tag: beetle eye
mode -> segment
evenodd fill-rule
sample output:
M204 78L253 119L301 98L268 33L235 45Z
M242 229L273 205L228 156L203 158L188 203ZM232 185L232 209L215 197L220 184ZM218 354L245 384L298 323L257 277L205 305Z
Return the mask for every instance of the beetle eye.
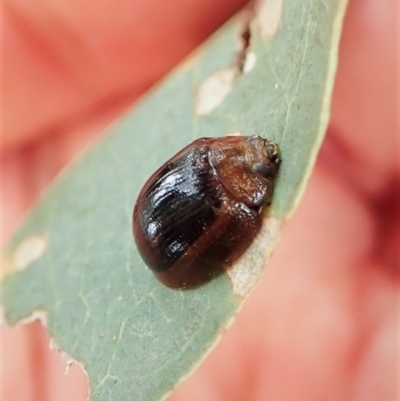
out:
M269 177L271 174L271 169L269 165L267 164L261 163L257 163L253 165L253 169L261 174L265 177Z

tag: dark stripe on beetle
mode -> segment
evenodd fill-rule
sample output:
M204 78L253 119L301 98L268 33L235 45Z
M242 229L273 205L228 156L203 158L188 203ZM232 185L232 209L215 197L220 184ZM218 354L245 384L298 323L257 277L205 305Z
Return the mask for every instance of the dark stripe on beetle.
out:
M202 152L197 149L190 155L191 163L182 164L177 161L173 168L169 168L168 174L156 178L144 197L139 216L141 216L140 223L143 233L140 239L142 255L151 268L156 271L162 271L170 268L182 257L190 246L197 241L214 222L217 217L210 198L210 188L219 184ZM154 257L158 261L156 266L152 261Z

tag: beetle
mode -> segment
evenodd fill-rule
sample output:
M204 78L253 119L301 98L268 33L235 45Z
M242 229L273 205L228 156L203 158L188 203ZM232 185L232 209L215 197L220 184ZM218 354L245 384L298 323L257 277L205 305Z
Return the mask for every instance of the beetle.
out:
M281 160L279 156L279 149L276 143L255 135L253 136L232 136L197 139L183 149L165 163L149 178L140 192L134 208L133 217L133 233L140 255L159 281L171 288L186 288L200 285L220 274L242 255L251 244L261 227L262 221L261 211L263 207L269 206Z

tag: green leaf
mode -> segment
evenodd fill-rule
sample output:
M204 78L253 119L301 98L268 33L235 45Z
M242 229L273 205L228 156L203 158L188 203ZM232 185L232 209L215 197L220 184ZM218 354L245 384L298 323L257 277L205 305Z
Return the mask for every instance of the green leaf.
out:
M33 316L45 316L48 330L59 348L81 363L88 373L92 400L159 400L193 370L216 342L239 309L244 299L258 278L284 223L294 211L308 179L328 122L330 99L337 59L337 49L346 2L342 0L321 1L305 0L270 0L261 3L250 21L250 42L247 48L241 33L247 28L243 16L236 17L219 31L192 59L170 76L116 126L113 131L62 174L32 212L6 249L5 265L13 271L5 276L1 288L6 320L11 325ZM271 208L266 216L263 231L248 252L233 268L233 274L221 276L206 285L190 290L177 291L163 287L143 264L134 245L131 232L131 214L138 192L148 176L162 163L195 138L205 136L221 136L238 131L245 135L260 134L279 143L283 161Z

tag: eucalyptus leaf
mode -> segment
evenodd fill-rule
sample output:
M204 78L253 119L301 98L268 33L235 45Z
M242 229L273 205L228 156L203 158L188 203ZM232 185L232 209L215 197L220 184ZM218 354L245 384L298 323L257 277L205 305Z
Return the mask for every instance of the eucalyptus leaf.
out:
M284 224L297 206L311 171L328 122L330 100L337 60L337 50L346 1L268 0L259 3L253 15L241 14L224 26L189 60L168 77L114 127L111 132L59 176L55 183L30 214L5 251L4 264L9 270L1 285L5 319L11 325L33 316L45 316L48 330L58 347L84 366L88 375L92 401L133 399L147 401L160 400L197 366L215 343L237 312L261 272L258 268L251 274L253 266L264 266ZM237 132L246 135L261 135L279 143L283 160L272 204L265 216L266 235L260 237L241 262L243 269L252 275L251 283L239 275L248 284L243 293L235 290L235 277L224 274L207 284L191 290L172 290L162 286L142 262L133 241L131 230L132 209L140 188L153 171L186 144L199 137L224 135Z

